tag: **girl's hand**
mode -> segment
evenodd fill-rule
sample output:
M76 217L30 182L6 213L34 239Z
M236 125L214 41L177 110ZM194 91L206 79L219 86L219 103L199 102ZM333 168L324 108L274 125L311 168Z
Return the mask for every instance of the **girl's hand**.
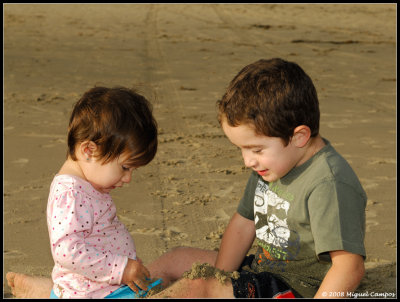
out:
M140 260L138 261L128 258L128 262L123 273L122 279L122 283L127 285L137 294L139 290L138 287L146 292L150 277L150 273Z

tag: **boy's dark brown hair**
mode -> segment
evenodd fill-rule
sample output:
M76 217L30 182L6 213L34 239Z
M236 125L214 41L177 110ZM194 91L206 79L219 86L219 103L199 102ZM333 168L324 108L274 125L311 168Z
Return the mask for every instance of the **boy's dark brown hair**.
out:
M312 81L298 64L277 58L267 60L259 60L243 68L232 80L221 100L217 102L218 108L218 119L220 123L224 117L230 126L249 123L255 125L256 133L272 137L280 137L287 146L293 134L294 130L298 125L305 125L310 128L312 137L318 135L320 114L317 93Z
M92 141L99 147L99 152L98 157L103 160L103 164L115 159L123 153L128 152L130 159L126 164L135 167L143 166L150 162L155 156L157 149L157 125L152 113L152 106L148 100L131 89L120 87L109 88L103 87L94 87L85 93L75 105L70 118L68 132L68 150L67 154L74 160L78 160L75 153L75 147L80 143L87 141Z

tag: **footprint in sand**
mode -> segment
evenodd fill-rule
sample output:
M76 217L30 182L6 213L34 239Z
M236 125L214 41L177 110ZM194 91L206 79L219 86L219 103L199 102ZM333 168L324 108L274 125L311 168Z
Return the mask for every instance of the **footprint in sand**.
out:
M180 231L181 230L175 227L168 227L168 229L164 231L164 235L163 239L166 241L175 240L179 240L184 239L188 237L188 234Z
M186 216L186 215L179 211L166 209L164 209L160 211L164 216L165 221L177 219L181 219Z
M19 165L24 165L28 163L29 161L29 159L25 158L22 158L15 160L11 162L11 163Z
M361 137L359 140L360 142L369 146L375 144L376 142L375 140L370 137Z
M376 181L369 179L364 178L360 178L360 180L365 191L366 190L367 190L375 188L379 186L379 185Z
M372 210L368 210L367 212L366 210L366 230L367 232L371 230L371 228L373 228L380 224L376 221L376 216L377 216L376 212Z
M155 235L160 236L158 235L162 234L162 230L155 228L138 228L132 231L132 233L134 233L144 235Z
M221 198L225 197L231 193L233 191L234 187L232 184L231 186L229 186L225 188L223 188L216 192L215 192L214 196L215 195Z
M372 160L367 163L371 165L378 164L396 164L397 162L397 160L392 158L376 158Z
M5 258L21 258L26 256L25 254L19 251L15 250L4 250L3 254Z
M126 216L120 215L119 213L118 218L124 225L125 225L129 232L133 232L135 229L135 220Z
M45 148L50 148L54 147L59 144L65 144L66 142L66 140L61 138L56 138L58 139L52 139L50 144L40 145L40 147Z
M203 238L206 240L217 241L221 240L222 236L223 235L218 232L211 232Z
M118 214L118 217L120 221L127 225L131 224L135 224L135 220L134 219L127 216L124 216L120 214Z
M332 122L327 122L327 127L335 129L340 128L346 128L353 122L349 119L341 119L343 120L339 120Z
M213 216L209 217L205 217L203 220L208 222L209 221L227 220L231 219L230 218L230 216L222 209L218 209Z
M393 248L397 248L397 242L394 238L393 240L388 240L390 241L385 242L385 246L388 246Z
M170 227L164 231L160 229L154 228L138 228L132 231L132 233L134 233L144 235L155 235L161 237L164 241L179 240L184 239L188 237L188 234L181 232L178 228L174 227Z
M222 225L221 224L218 228L218 230L210 232L210 233L203 238L206 240L210 240L214 242L219 241L221 240L225 230L225 227Z

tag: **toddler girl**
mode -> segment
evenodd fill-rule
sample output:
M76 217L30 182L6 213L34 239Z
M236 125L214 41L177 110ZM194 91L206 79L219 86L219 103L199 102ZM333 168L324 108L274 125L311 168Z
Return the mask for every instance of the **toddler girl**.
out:
M116 217L116 208L109 193L114 189L130 182L133 170L148 163L154 158L157 148L157 125L152 115L150 103L142 96L132 90L120 87L114 88L95 87L88 91L75 105L69 121L67 158L51 185L47 208L47 220L52 254L55 264L52 274L54 284L51 298L106 298L111 294L110 298L119 298L119 293L130 293L130 297L136 297L161 281L149 285L149 272L137 257L134 242L127 229Z

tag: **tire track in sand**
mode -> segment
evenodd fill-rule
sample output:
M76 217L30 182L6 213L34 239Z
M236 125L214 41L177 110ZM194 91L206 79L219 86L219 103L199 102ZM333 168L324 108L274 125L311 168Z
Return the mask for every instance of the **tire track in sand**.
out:
M195 156L202 162L205 158L203 154L204 150L200 148L194 148L191 142L192 127L190 122L196 122L185 118L185 112L179 82L175 82L172 75L172 69L167 59L167 55L162 48L157 13L162 7L158 5L150 5L145 19L146 29L145 45L150 82L156 85L156 106L155 114L159 124L160 130L159 150L155 160L151 167L154 172L158 189L151 193L158 204L153 206L162 216L162 227L161 238L164 242L164 248L167 250L176 245L188 244L192 242L191 238L205 238L207 234L218 229L217 222L209 222L205 224L202 218L209 216L204 201L209 199L207 194L195 192L195 187L190 176L192 172L198 170L196 164L191 160ZM174 224L175 219L186 220L185 229L179 229ZM209 177L206 172L203 176L205 184L209 183ZM175 144L182 144L182 148L177 149ZM163 123L166 118L169 123ZM209 186L205 190L210 191Z

